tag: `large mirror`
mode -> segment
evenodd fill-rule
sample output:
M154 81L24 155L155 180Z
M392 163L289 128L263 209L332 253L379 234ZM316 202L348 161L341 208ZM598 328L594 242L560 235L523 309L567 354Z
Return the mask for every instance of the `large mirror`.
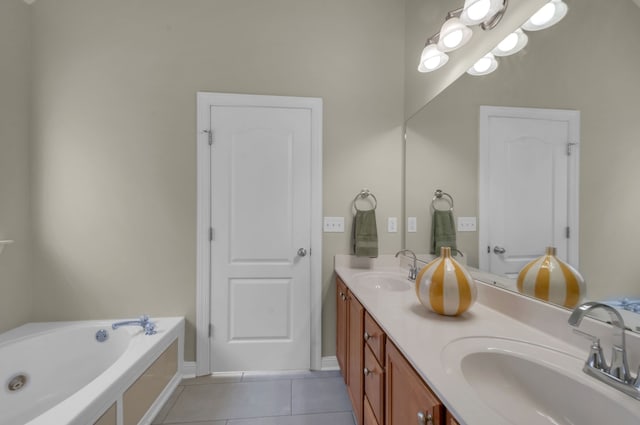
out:
M428 253L431 224L430 204L435 191L441 189L453 197L455 217L477 217L478 225L489 218L481 215L479 208L479 123L481 106L520 107L579 111L580 121L578 196L578 229L569 236L577 239L578 252L576 264L587 284L587 298L593 300L640 299L640 262L637 257L640 240L640 48L640 5L634 0L565 0L569 7L568 15L559 23L548 29L528 33L529 44L517 54L499 59L499 68L489 75L477 77L465 74L408 120L406 125L405 216L417 218L416 230L405 227L405 245L418 253ZM480 267L479 231L457 232L457 244L469 266ZM490 281L502 281L496 276L479 273ZM528 226L527 217L522 217L522 227Z

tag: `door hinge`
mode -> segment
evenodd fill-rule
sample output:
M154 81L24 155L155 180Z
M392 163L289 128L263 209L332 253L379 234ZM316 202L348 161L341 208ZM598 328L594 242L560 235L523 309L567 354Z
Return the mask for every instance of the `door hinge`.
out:
M208 327L208 337L211 338L212 336L213 328L212 324L209 324Z
M210 226L209 233L209 240L212 241L214 240L215 236L214 229L211 227Z
M204 133L207 133L208 139L208 144L211 146L213 143L213 132L210 128L209 130L203 130Z
M570 228L568 225L566 228L566 237L567 239L570 238Z
M572 153L572 147L578 143L567 143L567 150L566 152L569 157Z

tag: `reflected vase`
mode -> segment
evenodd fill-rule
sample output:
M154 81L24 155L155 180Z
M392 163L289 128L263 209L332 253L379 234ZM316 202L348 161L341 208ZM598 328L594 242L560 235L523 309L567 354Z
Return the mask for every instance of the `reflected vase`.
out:
M441 256L433 260L421 269L416 280L416 294L420 302L428 309L439 314L449 316L457 316L468 310L473 304L477 297L477 289L475 281L467 270L451 256L451 247L441 247Z
M544 255L528 263L519 273L517 281L517 288L520 293L569 308L575 308L584 297L586 292L586 286L583 278L576 269L556 257L556 247L547 247Z

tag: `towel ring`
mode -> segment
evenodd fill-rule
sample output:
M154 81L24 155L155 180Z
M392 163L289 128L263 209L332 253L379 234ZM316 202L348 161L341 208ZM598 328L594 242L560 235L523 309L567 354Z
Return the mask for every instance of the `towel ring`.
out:
M371 210L375 210L377 206L377 200L374 194L369 191L369 189L364 188L366 189L363 189L357 194L353 200L353 206L356 211L363 211L365 210L360 210L357 206L357 201L360 199L365 199L369 197L373 198L373 205L371 209Z
M448 203L449 205L448 211L453 211L454 207L454 202L452 196L445 192L439 189L437 189L434 194L433 198L432 199L431 205L434 210L447 211L445 210L441 210L436 207L436 203L438 200L442 200Z

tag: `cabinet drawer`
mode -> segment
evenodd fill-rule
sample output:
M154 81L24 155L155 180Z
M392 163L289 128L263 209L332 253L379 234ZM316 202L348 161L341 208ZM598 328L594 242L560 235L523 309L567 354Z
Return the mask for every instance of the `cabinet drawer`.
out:
M385 354L385 334L372 317L367 313L365 313L364 336L366 343L371 349L375 357L380 364L384 364Z
M384 370L375 357L369 346L365 346L364 353L364 392L369 402L372 411L378 423L383 423L384 418L383 414L384 400Z

